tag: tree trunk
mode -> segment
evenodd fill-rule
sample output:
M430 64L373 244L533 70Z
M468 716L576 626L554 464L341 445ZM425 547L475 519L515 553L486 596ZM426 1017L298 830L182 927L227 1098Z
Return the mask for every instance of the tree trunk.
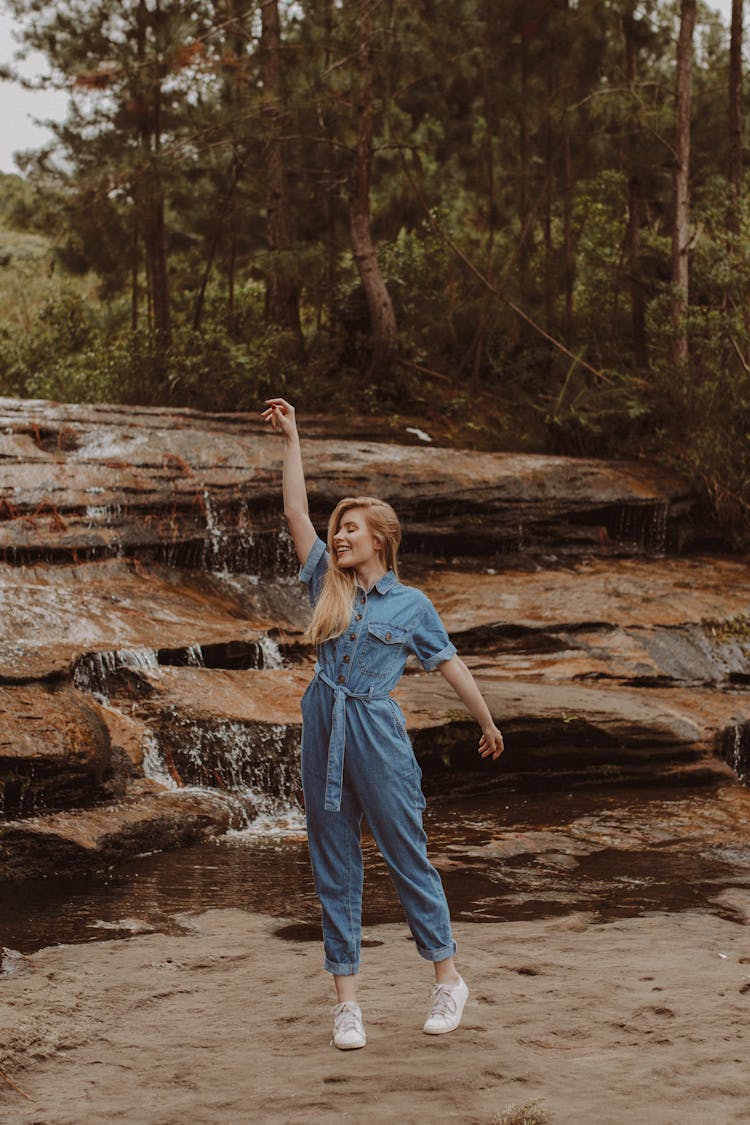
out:
M526 35L522 28L520 47L520 85L519 132L519 215L521 234L521 244L519 254L519 294L521 307L526 309L529 287L529 168L528 90L528 47ZM523 334L523 321L518 327Z
M672 244L672 274L673 296L672 300L673 362L680 368L686 367L689 358L687 324L689 289L689 187L691 86L693 55L693 41L696 12L696 0L680 0L680 25L677 50L674 204L674 214Z
M360 80L356 95L356 106L358 125L354 163L351 177L349 206L351 238L354 256L368 306L372 341L372 355L368 376L385 375L392 369L397 353L397 327L394 309L378 260L370 223L370 185L373 129L374 69L372 54L372 12L373 0L360 0L359 15L359 42L358 59Z
M574 317L574 291L576 267L573 231L573 207L574 185L571 138L569 125L566 120L563 150L564 174L563 199L564 257L565 318L564 325L564 338L568 348L575 344Z
M730 207L729 220L730 229L738 234L740 227L740 217L739 208L742 191L742 144L743 122L742 91L743 81L742 53L743 37L743 0L732 0L729 76L729 178L732 188L733 199Z
M265 0L261 5L261 72L263 88L262 106L267 138L266 208L267 241L270 257L270 266L266 278L266 321L289 331L296 358L303 358L304 344L299 315L299 285L293 276L289 260L293 241L292 236L287 174L282 131L284 116L284 100L281 63L281 35L278 0Z
M648 365L645 319L645 303L641 270L641 231L643 219L643 194L639 164L641 145L640 129L636 107L638 68L638 50L635 32L635 3L631 3L623 17L623 26L625 50L625 75L631 101L627 137L628 184L628 214L627 245L630 279L632 339L634 356L638 365L643 368Z
M143 158L137 177L134 193L136 209L140 216L139 227L144 247L150 325L160 344L167 345L170 339L170 316L164 196L160 173L159 156L161 133L161 82L156 58L152 59L149 69L147 46L147 31L150 17L145 0L140 0L137 15L137 52L141 70L138 81L143 83L136 95L142 104L142 123L140 133L140 146Z

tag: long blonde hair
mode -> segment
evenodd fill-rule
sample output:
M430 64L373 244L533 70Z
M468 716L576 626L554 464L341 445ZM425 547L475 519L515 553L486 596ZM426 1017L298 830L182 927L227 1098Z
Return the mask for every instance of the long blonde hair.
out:
M353 569L341 569L338 564L333 542L341 524L344 513L356 507L364 510L366 522L372 534L381 540L378 556L386 570L392 570L397 577L397 553L401 538L401 526L395 511L387 502L371 497L347 497L338 503L329 520L327 539L330 562L308 632L311 641L317 646L342 634L349 625L355 596L356 575Z

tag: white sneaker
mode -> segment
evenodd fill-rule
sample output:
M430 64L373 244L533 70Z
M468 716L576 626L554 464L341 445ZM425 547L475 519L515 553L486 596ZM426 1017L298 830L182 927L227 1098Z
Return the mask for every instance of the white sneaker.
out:
M348 1050L362 1048L366 1043L366 1037L363 1025L361 1011L358 1005L352 1001L346 1001L336 1005L332 1010L334 1018L332 1045L342 1050Z
M428 1034L441 1034L453 1031L460 1025L464 1007L468 998L469 992L464 980L459 977L459 983L453 986L436 984L431 993L431 1010L423 1028L424 1032Z

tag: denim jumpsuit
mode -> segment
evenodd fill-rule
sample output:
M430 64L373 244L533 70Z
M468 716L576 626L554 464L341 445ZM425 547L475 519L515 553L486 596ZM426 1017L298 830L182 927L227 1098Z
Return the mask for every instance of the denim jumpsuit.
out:
M367 592L357 586L350 624L342 635L320 646L314 677L303 696L302 775L310 854L317 894L321 904L326 970L337 975L355 974L359 967L363 873L360 826L364 816L389 869L419 954L428 961L441 961L455 953L447 902L439 875L428 859L422 818L425 802L421 787L421 773L405 728L404 714L390 694L401 677L408 654L415 653L425 671L432 670L457 653L436 611L424 592L401 584L390 570ZM300 580L307 585L311 603L316 604L330 560L324 543L318 538L300 571Z

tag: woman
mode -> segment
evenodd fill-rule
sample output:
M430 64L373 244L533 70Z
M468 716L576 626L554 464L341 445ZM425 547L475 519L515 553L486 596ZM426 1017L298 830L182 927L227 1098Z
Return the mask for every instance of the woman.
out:
M263 417L284 437L283 488L284 509L314 611L309 633L319 652L314 678L303 696L302 775L310 853L317 894L321 903L326 969L333 974L338 1002L334 1009L333 1045L343 1050L364 1047L366 1037L356 996L356 977L359 967L363 873L360 832L363 815L387 864L421 957L434 963L435 979L425 1033L442 1034L458 1028L469 991L455 968L449 910L439 875L428 860L422 818L425 803L420 784L421 774L406 733L403 714L391 694L400 678L409 652L415 653L425 670L437 668L481 725L480 756L496 758L503 752L503 740L468 668L460 659L429 599L420 591L398 582L396 557L401 534L397 516L389 504L369 497L349 498L339 502L329 521L328 551L310 521L295 409L282 398L267 399Z

